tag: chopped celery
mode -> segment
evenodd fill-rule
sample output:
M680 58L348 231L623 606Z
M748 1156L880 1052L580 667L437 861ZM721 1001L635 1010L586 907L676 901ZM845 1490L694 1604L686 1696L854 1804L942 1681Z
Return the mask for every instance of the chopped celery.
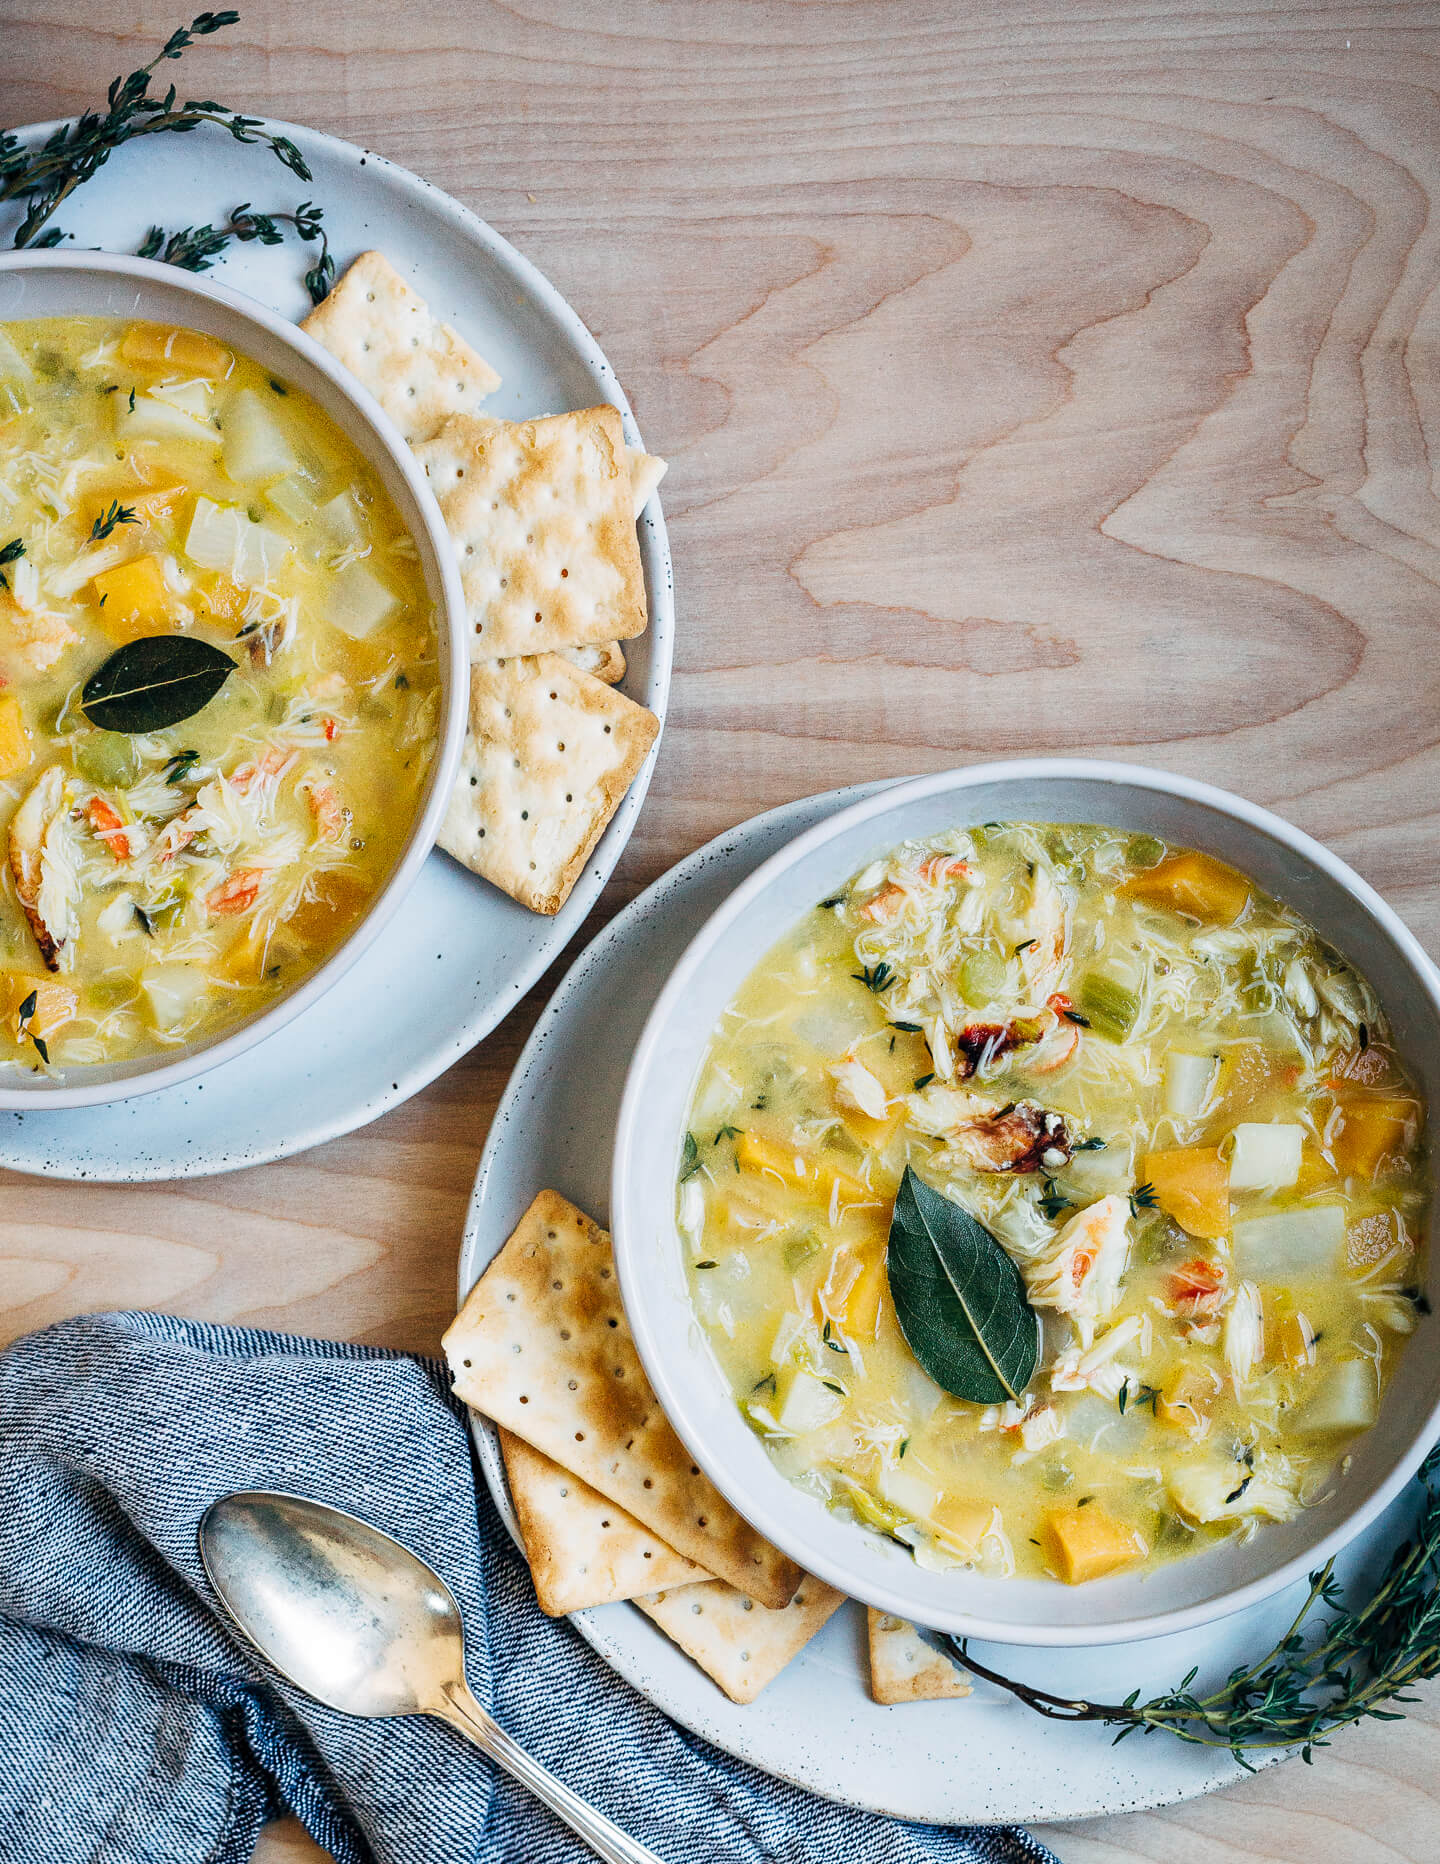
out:
M1147 869L1158 865L1164 857L1165 845L1153 835L1139 834L1132 837L1127 845L1126 854L1129 864L1135 868Z
M284 476L265 488L265 497L280 513L298 525L307 525L314 522L317 515L315 506L301 483L294 476Z
M998 953L989 947L969 953L960 967L958 977L959 988L967 1003L975 1007L981 1007L989 1003L1002 989L1005 981L1005 963Z
M783 1248L783 1258L786 1267L792 1274L818 1253L821 1244L811 1231L803 1231L787 1236Z
M795 1368L782 1383L784 1394L777 1413L779 1423L784 1430L797 1433L809 1432L832 1421L845 1406L844 1394L803 1368Z
M221 436L213 425L195 418L184 410L150 396L136 396L133 407L118 396L117 430L121 439L130 442L147 441L192 442L216 451L221 443Z
M132 740L123 734L101 730L97 730L77 739L73 754L74 763L79 775L101 788L127 788L136 781L138 766Z
M1080 983L1076 1007L1085 1018L1094 1032L1114 1042L1127 1040L1138 1018L1140 1005L1136 992L1114 978L1101 973L1091 972Z

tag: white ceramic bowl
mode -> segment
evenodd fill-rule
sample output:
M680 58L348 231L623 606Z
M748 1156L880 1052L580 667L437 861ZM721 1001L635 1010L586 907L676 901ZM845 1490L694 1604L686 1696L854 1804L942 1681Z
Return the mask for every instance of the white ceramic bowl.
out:
M40 1073L0 1079L0 1109L46 1109L93 1105L160 1089L216 1066L290 1021L332 985L370 944L411 886L434 843L455 780L466 728L469 656L456 558L424 475L397 430L373 399L332 357L295 325L235 291L158 262L94 252L43 252L0 254L0 321L70 315L139 319L196 329L245 354L313 399L371 464L416 544L437 627L441 689L440 740L428 782L408 838L385 883L345 939L319 967L271 1006L213 1036L178 1050L110 1064L66 1069L60 1079Z
M900 1546L858 1524L844 1522L780 1475L740 1414L691 1306L675 1218L676 1178L691 1095L716 1021L750 971L797 920L875 856L902 840L993 820L1106 823L1215 853L1301 913L1372 982L1428 1101L1432 1156L1440 1089L1440 977L1412 935L1375 892L1324 847L1269 813L1212 787L1147 768L1081 760L1029 760L954 771L907 782L845 809L794 840L749 877L703 927L672 972L637 1044L620 1109L610 1207L621 1290L642 1359L664 1409L699 1464L744 1517L808 1570L868 1604L956 1634L1015 1644L1091 1645L1177 1632L1240 1609L1315 1569L1382 1510L1412 1475L1440 1428L1440 1318L1422 1320L1386 1396L1378 1425L1354 1443L1352 1465L1330 1499L1286 1525L1268 1525L1246 1545L1222 1545L1173 1563L1072 1588L1053 1581L923 1571ZM1430 1292L1440 1311L1440 1261L1431 1216Z

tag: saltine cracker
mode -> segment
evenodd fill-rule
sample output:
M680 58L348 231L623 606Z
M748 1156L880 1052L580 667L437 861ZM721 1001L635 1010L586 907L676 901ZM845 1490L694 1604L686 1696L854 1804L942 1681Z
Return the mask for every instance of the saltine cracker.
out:
M636 1598L634 1602L736 1703L750 1703L843 1604L845 1595L809 1575L804 1575L791 1601L781 1609L766 1609L730 1585L719 1582L699 1583Z

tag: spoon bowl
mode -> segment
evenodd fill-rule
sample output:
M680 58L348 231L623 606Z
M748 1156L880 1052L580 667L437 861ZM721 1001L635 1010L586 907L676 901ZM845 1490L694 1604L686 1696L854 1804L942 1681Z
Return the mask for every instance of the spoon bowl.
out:
M658 1858L581 1799L518 1746L475 1699L466 1680L462 1618L455 1598L438 1574L399 1541L355 1516L308 1498L280 1492L244 1491L221 1497L207 1509L199 1525L199 1552L207 1576L227 1615L257 1652L291 1684L331 1709L366 1719L426 1715L446 1721L562 1818L608 1864L662 1864Z

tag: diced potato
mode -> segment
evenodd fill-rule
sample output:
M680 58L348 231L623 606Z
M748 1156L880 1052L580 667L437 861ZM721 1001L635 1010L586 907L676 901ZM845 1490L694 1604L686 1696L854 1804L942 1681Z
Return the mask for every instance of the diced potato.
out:
M1208 1434L1214 1405L1220 1393L1216 1382L1201 1365L1181 1365L1170 1375L1156 1401L1154 1413L1158 1421L1198 1438Z
M34 1007L26 1020L23 1035L47 1040L75 1016L78 999L74 990L50 978L17 972L3 973L4 1002L7 1025L15 1040L22 1040L20 1011L33 994L35 1001Z
M1283 1189L1295 1185L1300 1172L1305 1134L1304 1128L1297 1124L1242 1122L1234 1127L1231 1137L1233 1143L1229 1163L1231 1191Z
M774 1175L796 1188L809 1190L826 1202L836 1193L842 1205L875 1205L883 1201L879 1195L831 1162L764 1137L752 1131L745 1131L736 1142L736 1156L743 1170Z
M944 1499L932 1513L930 1519L943 1537L972 1552L978 1551L995 1515L994 1504L958 1497Z
M326 616L335 628L362 640L392 616L399 603L394 592L363 563L357 562L348 566L334 578L326 605Z
M1171 1499L1185 1517L1200 1524L1221 1520L1261 1517L1279 1521L1290 1520L1300 1507L1293 1493L1268 1477L1254 1475L1241 1463L1208 1459L1181 1464L1168 1475L1167 1488Z
M803 1368L795 1367L781 1377L782 1394L777 1415L782 1429L799 1434L814 1430L832 1421L844 1407L844 1396Z
M137 322L127 330L120 347L121 359L135 368L154 370L168 367L178 374L199 375L221 380L229 374L234 364L233 354L216 340L197 331Z
M937 1494L934 1485L904 1468L887 1465L882 1467L876 1481L876 1486L883 1501L898 1512L912 1519L922 1521L930 1517L936 1504Z
M332 542L342 550L362 545L365 536L364 525L354 499L348 491L344 489L318 508L316 515Z
M235 581L252 587L263 586L283 564L291 549L290 541L270 526L252 521L247 512L234 505L221 505L201 496L197 501L184 548L197 567L223 571Z
M298 525L309 525L316 521L317 511L302 482L297 477L286 475L265 487L264 497L283 515Z
M1190 1234L1207 1240L1224 1236L1230 1228L1230 1169L1218 1148L1192 1147L1153 1152L1144 1156L1140 1168L1141 1177L1153 1187L1159 1207Z
M243 389L231 397L225 406L222 423L224 464L229 477L243 484L259 484L291 474L299 465L285 429L272 410L255 390Z
M150 391L155 398L200 420L208 422L213 414L213 390L207 381L191 379L177 382L168 382L153 387Z
M158 558L146 554L95 576L93 585L101 623L111 637L121 643L162 630L168 625L171 598Z
M1356 1099L1348 1099L1343 1105L1342 1122L1332 1148L1336 1164L1342 1175L1374 1176L1385 1158L1403 1147L1408 1124L1414 1119L1416 1111L1414 1102L1395 1099Z
M1208 922L1230 924L1239 918L1250 898L1250 884L1238 871L1206 854L1191 852L1173 856L1127 882L1125 890L1134 898L1145 900Z
M168 444L178 442L200 445L215 453L221 446L221 434L215 426L153 396L137 395L132 408L126 398L117 396L116 432L124 442L162 441Z
M1328 1373L1316 1394L1295 1416L1295 1426L1308 1434L1325 1435L1349 1435L1371 1428L1378 1414L1378 1383L1374 1366L1366 1359L1342 1361Z
M1198 1116L1208 1097L1215 1080L1218 1064L1215 1055L1173 1051L1166 1055L1164 1079L1165 1111L1175 1119L1192 1119Z
M17 775L28 767L32 758L32 749L19 700L12 695L0 696L0 779L7 779Z
M1045 1518L1042 1536L1048 1560L1058 1576L1068 1584L1081 1584L1104 1576L1143 1559L1149 1550L1138 1530L1121 1524L1096 1504L1050 1511Z
M1233 1225L1232 1246L1238 1273L1259 1281L1289 1281L1328 1276L1337 1272L1345 1243L1346 1213L1342 1204L1326 1204L1293 1209L1268 1216L1238 1221Z
M141 985L156 1027L162 1030L180 1030L202 1007L211 987L202 969L181 964L151 966L142 974Z

